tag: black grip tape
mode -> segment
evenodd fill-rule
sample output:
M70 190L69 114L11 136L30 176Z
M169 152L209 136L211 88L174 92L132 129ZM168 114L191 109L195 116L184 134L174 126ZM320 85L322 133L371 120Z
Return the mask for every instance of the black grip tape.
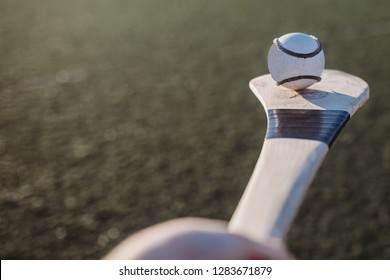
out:
M330 147L338 135L349 119L350 117L348 112L340 110L313 110L291 109L272 109L267 111L268 125L266 139L279 138L292 138L314 140L320 141L325 143Z

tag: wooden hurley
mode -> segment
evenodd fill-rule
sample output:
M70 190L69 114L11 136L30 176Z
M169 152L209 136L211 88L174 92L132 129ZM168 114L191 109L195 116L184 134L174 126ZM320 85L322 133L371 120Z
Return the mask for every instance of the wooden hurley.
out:
M243 235L258 241L277 246L281 243L287 232L308 187L312 181L320 165L333 142L351 116L365 103L369 96L369 88L366 82L359 78L343 72L334 70L324 70L321 81L306 89L298 91L290 90L276 85L270 75L260 76L250 81L250 87L265 109L268 121L268 127L261 154L249 182L229 224L229 231Z

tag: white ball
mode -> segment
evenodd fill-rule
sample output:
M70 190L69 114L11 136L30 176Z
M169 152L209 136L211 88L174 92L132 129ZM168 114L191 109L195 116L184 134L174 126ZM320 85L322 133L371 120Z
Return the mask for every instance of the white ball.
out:
M273 40L273 44L270 49L268 55L268 67L271 75L278 85L295 90L304 89L321 80L321 75L325 66L325 58L320 41L316 37L302 33L289 33Z

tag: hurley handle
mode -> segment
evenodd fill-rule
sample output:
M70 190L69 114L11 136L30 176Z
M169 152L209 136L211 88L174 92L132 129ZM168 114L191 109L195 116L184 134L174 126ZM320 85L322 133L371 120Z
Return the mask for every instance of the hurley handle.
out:
M314 177L323 159L328 151L328 145L322 142L313 140L291 139L279 139L265 139L261 154L249 182L229 224L229 229L231 232L238 233L260 242L277 243L283 239L298 209L304 194Z

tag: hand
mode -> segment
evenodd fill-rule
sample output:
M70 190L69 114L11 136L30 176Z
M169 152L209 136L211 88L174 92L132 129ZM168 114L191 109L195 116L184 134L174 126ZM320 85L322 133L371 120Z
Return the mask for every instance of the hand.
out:
M284 246L277 248L270 247L265 244L260 244L242 236L227 232L227 223L223 221L198 218L182 218L161 223L145 229L129 237L123 241L104 257L104 259L171 259L182 259L186 260L193 259L264 259L292 259L293 257Z

